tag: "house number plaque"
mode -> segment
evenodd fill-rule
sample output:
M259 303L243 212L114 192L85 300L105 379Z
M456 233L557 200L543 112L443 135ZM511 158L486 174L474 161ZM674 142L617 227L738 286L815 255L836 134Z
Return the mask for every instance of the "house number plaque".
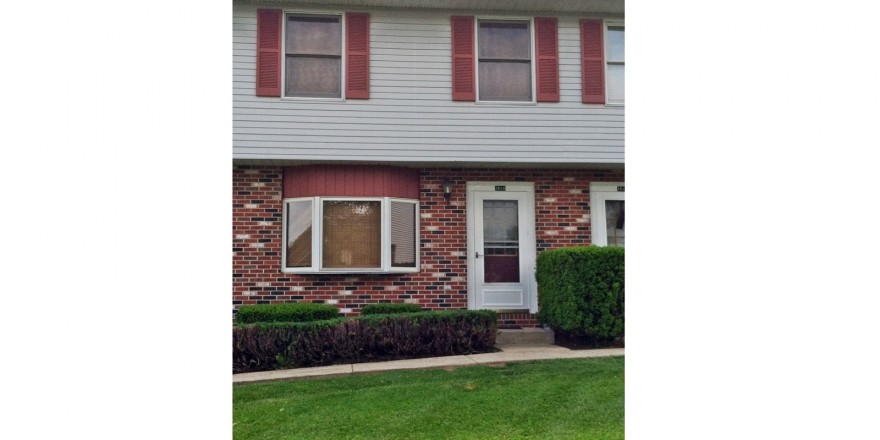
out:
M625 186L617 186L617 191L620 192L625 192L624 190Z
M495 187L495 191L506 191L506 186L502 185L496 185Z

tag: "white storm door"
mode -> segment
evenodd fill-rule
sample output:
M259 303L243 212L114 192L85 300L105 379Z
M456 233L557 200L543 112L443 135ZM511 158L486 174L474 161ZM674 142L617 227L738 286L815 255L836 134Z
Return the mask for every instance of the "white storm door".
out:
M469 304L472 309L521 310L536 311L536 302L534 280L535 250L534 213L534 194L532 185L518 182L487 185L469 185L468 197L469 265Z

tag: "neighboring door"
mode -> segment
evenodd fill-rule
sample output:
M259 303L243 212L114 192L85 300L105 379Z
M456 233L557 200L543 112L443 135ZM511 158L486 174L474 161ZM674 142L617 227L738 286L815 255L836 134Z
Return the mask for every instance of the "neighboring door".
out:
M625 187L623 182L617 183L603 183L591 183L590 187L592 243L601 246L624 246L624 205Z
M468 182L468 265L469 309L489 309L505 311L528 311L533 313L537 311L536 290L534 278L536 247L535 243L534 194L534 184L521 182Z

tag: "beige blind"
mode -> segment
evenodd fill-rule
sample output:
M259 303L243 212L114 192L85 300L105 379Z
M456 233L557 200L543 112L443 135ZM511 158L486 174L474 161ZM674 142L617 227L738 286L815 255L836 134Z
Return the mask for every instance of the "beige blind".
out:
M390 210L391 212L391 243L392 267L415 267L416 256L415 239L415 204L403 202L391 202Z
M323 253L322 262L324 268L381 268L381 201L323 201Z

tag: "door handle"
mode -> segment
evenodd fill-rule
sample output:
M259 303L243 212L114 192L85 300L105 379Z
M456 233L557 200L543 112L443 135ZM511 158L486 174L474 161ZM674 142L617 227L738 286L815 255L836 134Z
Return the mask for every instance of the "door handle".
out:
M475 252L475 258L478 258L476 259L480 258L480 254L477 250L477 252Z

